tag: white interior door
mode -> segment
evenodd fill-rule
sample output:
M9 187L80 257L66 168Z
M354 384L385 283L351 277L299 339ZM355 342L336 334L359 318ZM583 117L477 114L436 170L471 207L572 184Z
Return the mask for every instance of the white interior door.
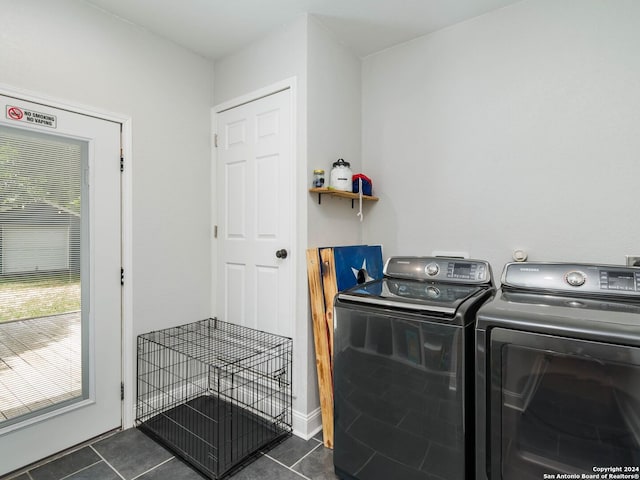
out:
M8 271L0 274L0 476L115 428L121 426L121 294L120 275L121 261L120 124L7 96L0 95L3 110L0 120L0 230L8 238L0 253L7 256ZM29 300L46 299L52 290L52 299L33 306ZM9 311L8 305L20 306Z
M287 89L224 111L217 115L218 148L217 155L219 222L219 295L218 304L224 315L223 320L266 331L291 337L293 333L292 308L293 287L292 232L294 206L292 202L292 174L293 170L291 92Z

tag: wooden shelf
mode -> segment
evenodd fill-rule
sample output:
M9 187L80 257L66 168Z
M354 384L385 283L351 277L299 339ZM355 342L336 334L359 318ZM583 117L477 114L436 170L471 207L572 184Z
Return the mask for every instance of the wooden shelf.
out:
M318 203L321 204L321 195L327 195L350 199L352 200L352 208L353 208L355 200L359 200L360 196L358 193L355 193L325 188L310 188L309 192L318 194ZM363 195L362 199L366 201L378 201L380 198L373 196Z

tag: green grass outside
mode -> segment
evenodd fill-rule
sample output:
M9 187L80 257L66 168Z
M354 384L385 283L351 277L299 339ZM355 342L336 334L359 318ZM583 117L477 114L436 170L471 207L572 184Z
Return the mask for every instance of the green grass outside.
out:
M0 280L0 323L14 320L41 317L81 310L80 280L76 277L70 279L68 275L58 276L52 275L34 279L33 277L21 279L6 279Z

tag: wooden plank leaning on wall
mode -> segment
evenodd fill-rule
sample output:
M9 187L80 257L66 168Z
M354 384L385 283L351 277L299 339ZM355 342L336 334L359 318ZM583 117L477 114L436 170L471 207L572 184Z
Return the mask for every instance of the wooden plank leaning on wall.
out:
M325 296L323 286L320 251L316 248L306 250L308 277L316 359L319 392L322 421L324 445L329 448L333 448L333 406L332 351L333 343L329 341L333 336L333 326L328 328L325 305ZM332 312L333 304L327 306Z

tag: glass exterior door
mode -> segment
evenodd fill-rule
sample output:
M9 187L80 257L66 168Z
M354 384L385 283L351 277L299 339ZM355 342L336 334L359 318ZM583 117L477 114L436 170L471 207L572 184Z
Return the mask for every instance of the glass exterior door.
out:
M120 273L121 258L120 209L120 124L15 98L0 95L5 114L0 120L0 476L117 427L121 425L120 387L121 377L121 296Z
M496 328L491 333L491 410L492 466L493 478L512 479L542 479L546 475L568 474L581 476L597 473L599 467L638 467L640 463L640 349L636 348L530 333L512 331Z

